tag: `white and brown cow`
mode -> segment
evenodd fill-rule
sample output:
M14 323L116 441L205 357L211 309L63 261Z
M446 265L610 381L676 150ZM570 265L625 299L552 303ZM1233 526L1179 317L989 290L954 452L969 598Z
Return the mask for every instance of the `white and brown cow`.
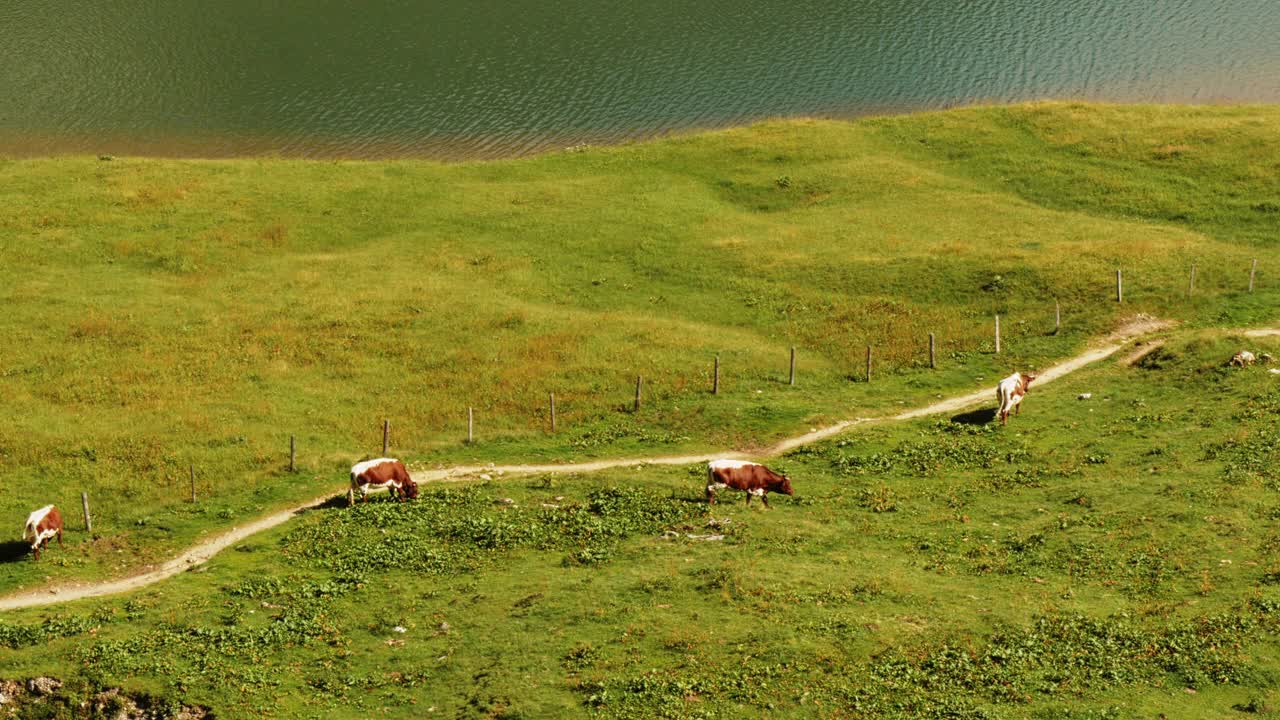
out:
M776 473L757 463L746 461L720 459L709 462L707 468L707 480L706 493L709 506L715 502L715 491L727 488L742 490L747 493L747 506L753 496L759 496L768 509L767 492L775 492L793 496L793 491L788 477Z
M30 513L24 528L23 541L31 543L35 561L39 559L40 551L47 544L49 540L56 536L60 546L62 543L63 521L59 511L54 505L49 505Z
M418 488L401 461L391 458L379 458L358 463L352 467L350 476L351 486L349 493L349 505L354 503L354 493L359 490L363 501L367 502L367 495L371 488L387 488L393 497L398 496L401 501L418 498Z
M1001 381L997 388L996 394L999 405L998 410L998 415L1002 425L1006 425L1008 417L1011 411L1015 414L1020 414L1020 404L1028 389L1030 383L1036 376L1017 372Z

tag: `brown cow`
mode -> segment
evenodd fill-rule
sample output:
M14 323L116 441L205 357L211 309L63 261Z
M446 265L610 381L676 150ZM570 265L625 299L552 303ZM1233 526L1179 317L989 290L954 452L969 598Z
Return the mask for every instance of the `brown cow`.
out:
M788 477L778 474L759 464L751 462L734 460L716 460L708 463L706 492L709 505L715 503L715 493L717 489L731 488L745 491L747 495L746 505L750 505L750 499L754 496L759 496L768 509L767 492L775 492L793 496L793 491Z
M354 504L354 494L357 490L361 493L362 501L367 502L367 495L371 487L386 487L392 496L398 496L401 501L418 498L418 485L413 481L403 463L394 458L381 458L362 462L351 468L351 488L349 492L349 505Z
M1002 425L1006 425L1008 417L1011 411L1020 415L1020 404L1029 387L1030 382L1034 380L1037 376L1020 373L1015 373L1000 382L996 393L999 404L998 415Z
M56 536L60 546L62 543L63 521L59 511L54 505L49 505L30 513L24 528L23 541L31 543L35 561L39 559L41 548L46 545L50 539Z

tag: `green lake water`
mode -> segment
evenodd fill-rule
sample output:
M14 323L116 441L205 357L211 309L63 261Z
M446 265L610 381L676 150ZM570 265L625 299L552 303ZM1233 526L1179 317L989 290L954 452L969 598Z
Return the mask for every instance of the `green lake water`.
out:
M631 0L471 0L467 2L370 0L6 0L0 4L0 155L41 155L74 152L218 156L265 154L362 157L417 156L448 158L511 156L565 146L649 137L674 130L731 125L769 116L845 116L1041 98L1169 102L1280 102L1280 0Z

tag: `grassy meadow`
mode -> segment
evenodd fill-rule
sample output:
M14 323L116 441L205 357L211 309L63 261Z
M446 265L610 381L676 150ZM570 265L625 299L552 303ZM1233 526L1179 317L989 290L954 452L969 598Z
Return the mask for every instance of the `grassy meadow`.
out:
M577 149L528 159L446 165L432 162L317 162L273 158L207 161L83 157L0 161L0 331L7 340L0 361L0 515L16 532L29 510L54 501L77 524L80 491L92 497L96 535L69 532L67 547L34 566L16 542L0 546L0 591L117 574L170 555L197 537L339 486L348 464L379 451L381 421L392 420L392 453L421 465L467 461L552 461L765 446L772 440L828 421L887 413L1065 356L1139 311L1202 328L1273 322L1280 297L1280 172L1276 107L1134 107L1047 103L854 121L786 121L618 147ZM929 371L924 348L930 331L938 336L940 369ZM1003 355L992 354L992 315L1003 316ZM645 376L645 406L628 412L636 375ZM708 393L713 358L723 361L722 394ZM546 398L556 392L560 432L549 434ZM286 471L289 435L298 436L300 471ZM875 346L875 381L861 376L865 345ZM799 383L785 384L791 346L799 350ZM1125 304L1112 302L1114 269L1125 272ZM464 445L467 407L476 410L476 443ZM1244 292L1251 259L1259 259L1258 289ZM187 503L189 466L195 468L199 503ZM1063 305L1063 332L1051 333L1055 298ZM1198 272L1195 294L1186 293L1191 264Z
M9 677L56 676L68 682L39 717L72 717L79 703L99 688L121 686L160 708L197 703L221 717L682 718L1232 718L1271 714L1280 706L1280 436L1280 383L1262 367L1226 369L1222 360L1243 345L1280 355L1280 338L1253 340L1191 329L1131 367L1111 359L1032 392L1007 429L989 423L990 410L872 426L792 453L775 462L793 477L795 497L774 497L770 512L729 493L710 511L702 501L703 467L626 469L581 476L544 476L426 487L418 501L321 508L222 554L204 567L126 597L8 613L0 621L0 663Z

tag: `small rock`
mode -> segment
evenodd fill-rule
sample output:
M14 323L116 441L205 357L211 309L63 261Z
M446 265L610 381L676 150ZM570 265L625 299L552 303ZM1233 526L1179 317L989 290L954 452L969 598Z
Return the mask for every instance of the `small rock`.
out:
M393 627L393 631L397 633L401 633L402 634L407 632L407 628L398 625Z
M1268 370L1269 373L1275 375L1280 375L1280 368L1272 368Z
M485 473L478 476L481 480L485 480L487 481L492 479L491 475L487 473Z
M1189 688L1184 688L1184 693L1191 695L1197 694L1197 690L1187 687Z
M438 625L438 629L442 632L449 632L451 629L451 625L447 622L443 621Z
M1079 393L1077 400L1087 400L1092 397L1092 393Z
M393 647L403 646L406 642L402 639L391 638L384 641L386 645Z
M505 505L514 505L515 501L510 498L500 498L495 501L496 504Z
M62 687L63 683L59 680L49 677L38 677L28 680L27 685L28 692L43 696L50 695Z

